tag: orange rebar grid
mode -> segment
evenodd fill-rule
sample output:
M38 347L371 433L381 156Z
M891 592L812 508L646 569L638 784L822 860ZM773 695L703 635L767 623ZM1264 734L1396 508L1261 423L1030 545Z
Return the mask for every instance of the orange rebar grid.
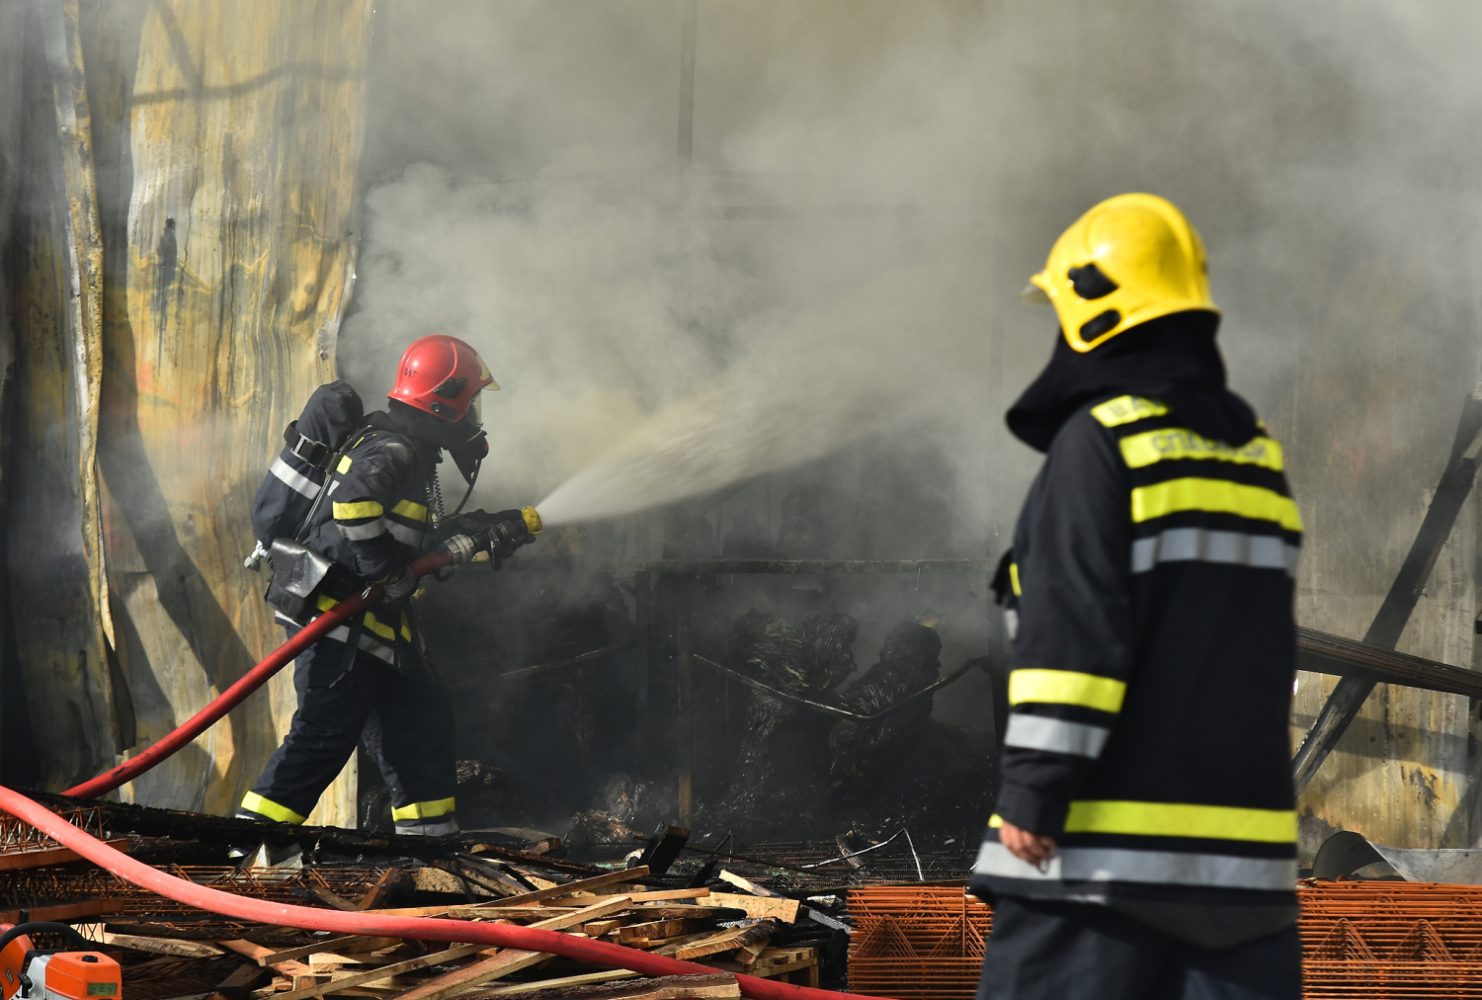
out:
M1482 887L1385 881L1307 882L1297 888L1303 912L1297 928L1303 945L1304 997L1310 1000L1416 1000L1440 997L1482 997ZM862 887L849 893L849 909L855 930L849 953L850 990L913 1000L967 1000L974 995L981 970L984 940L991 929L991 909L956 887Z
M915 887L883 886L854 889L849 892L848 910L854 930L849 951L849 984L851 992L893 997L899 1000L971 1000L976 991L984 953L984 942L991 928L991 909L960 887Z

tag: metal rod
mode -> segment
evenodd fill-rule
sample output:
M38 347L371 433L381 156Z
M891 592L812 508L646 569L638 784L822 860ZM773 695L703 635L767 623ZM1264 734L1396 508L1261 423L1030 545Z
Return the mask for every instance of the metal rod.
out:
M680 822L688 828L693 819L693 768L694 764L693 685L693 653L691 624L689 620L689 601L686 595L679 625L677 656L677 730L679 766L678 807Z
M1392 650L1399 640L1476 477L1482 442L1482 398L1476 390L1465 401L1448 463L1409 552L1363 640L1366 645ZM1293 759L1295 789L1301 794L1360 710L1377 683L1373 678L1355 675L1343 677L1329 697Z
M576 666L609 655L635 648L641 643L635 638L595 650L561 661L535 665L497 674L491 678L495 681L504 681L523 678Z
M759 691L809 708L822 713L864 722L875 721L908 704L956 681L982 662L981 658L968 660L949 675L874 714L868 715L854 712L836 705L816 701L786 692L756 680L698 654L693 654L693 660Z
M513 559L505 564L504 570L524 571L643 573L694 575L759 574L788 575L962 573L991 573L996 570L997 560L977 559L862 560L717 559L713 560L641 559L566 559L542 557L527 560Z

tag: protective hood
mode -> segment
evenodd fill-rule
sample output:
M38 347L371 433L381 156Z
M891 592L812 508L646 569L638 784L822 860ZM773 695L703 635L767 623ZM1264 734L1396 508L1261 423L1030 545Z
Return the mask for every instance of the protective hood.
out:
M1005 415L1008 428L1017 438L1040 452L1047 451L1057 431L1076 410L1099 396L1124 393L1158 399L1169 405L1185 425L1202 436L1240 447L1258 434L1255 414L1246 402L1226 388L1226 371L1215 340L1220 318L1217 314L1203 310L1182 312L1160 317L1131 328L1087 353L1078 353L1058 334L1049 364Z
M367 416L367 422L405 435L433 446L435 451L447 450L453 458L463 478L471 486L477 475L479 463L487 455L489 448L485 431L466 416L458 421L447 421L392 399L386 411L378 411Z

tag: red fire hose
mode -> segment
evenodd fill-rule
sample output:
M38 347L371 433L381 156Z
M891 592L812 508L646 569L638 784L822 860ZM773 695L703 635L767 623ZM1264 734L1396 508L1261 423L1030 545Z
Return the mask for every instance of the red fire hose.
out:
M362 593L349 597L318 617L255 666L188 721L160 740L123 763L61 793L71 797L94 798L111 791L157 765L186 745L219 720L297 656L304 649L379 598L380 586L374 586ZM410 565L419 578L452 562L452 556L441 550L421 557Z
M127 882L185 904L233 918L309 930L347 934L477 944L552 953L654 976L714 973L712 968L566 933L511 925L328 910L276 903L219 891L165 874L110 847L25 796L0 785L0 808ZM874 998L791 985L738 974L743 996L758 1000L870 1000Z

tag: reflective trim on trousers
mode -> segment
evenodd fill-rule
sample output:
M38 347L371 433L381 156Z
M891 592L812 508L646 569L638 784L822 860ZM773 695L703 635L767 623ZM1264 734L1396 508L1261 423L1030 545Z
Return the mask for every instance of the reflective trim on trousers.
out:
M306 817L297 813L290 809L260 795L255 792L249 791L244 797L241 804L241 809L274 821L300 825L305 822Z
M1155 536L1135 540L1132 546L1132 573L1149 572L1157 563L1191 561L1248 566L1254 568L1280 569L1295 578L1300 549L1280 537L1186 527L1168 529Z
M1022 714L1011 714L1005 740L1005 746L1069 754L1092 758L1099 756L1110 734L1108 728L1042 716Z
M339 531L345 539L353 541L365 540L381 536L387 532L387 526L384 518L378 517L374 520L365 524L355 525L348 525L337 521L336 525Z
M395 832L402 835L425 836L444 836L459 832L459 825L453 815L445 818L433 820L401 820L395 822Z
M270 472L281 481L300 494L312 500L317 497L320 489L319 485L293 468L280 457L277 457L270 467Z
M410 803L405 806L393 809L393 819L399 821L419 819L430 819L444 816L453 813L456 807L456 797L449 797L444 799Z
M1012 855L1000 842L984 841L974 867L974 874L1043 882L1068 881L1153 883L1290 892L1296 883L1296 859L1250 858L1230 855L1089 847L1060 848L1044 870Z

